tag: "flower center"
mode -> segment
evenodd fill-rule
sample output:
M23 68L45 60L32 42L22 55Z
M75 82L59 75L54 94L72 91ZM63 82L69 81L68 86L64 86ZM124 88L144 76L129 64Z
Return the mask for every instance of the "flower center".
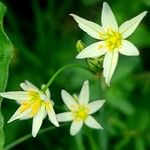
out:
M113 51L115 49L120 47L122 43L122 37L121 33L114 31L111 29L107 30L107 31L105 35L101 35L102 38L104 38L102 39L106 41L106 46L109 51Z
M34 117L38 112L42 103L46 101L42 100L38 92L32 91L31 90L28 94L28 100L25 100L22 104L20 108L20 111L23 112L29 109L31 109L31 114L30 112L31 117Z
M73 111L72 111L74 118L75 121L79 121L84 120L87 118L89 110L86 106L82 105L79 105L75 106Z

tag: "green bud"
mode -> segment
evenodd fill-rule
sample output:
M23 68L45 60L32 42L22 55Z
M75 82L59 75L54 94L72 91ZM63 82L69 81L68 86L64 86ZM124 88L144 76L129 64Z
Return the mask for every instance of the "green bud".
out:
M76 49L78 52L79 53L87 46L80 40L78 40L76 44Z
M98 58L94 58L90 59L92 58L88 59L87 60L87 61L89 69L95 73L99 72L104 68L102 66L104 57L103 56Z

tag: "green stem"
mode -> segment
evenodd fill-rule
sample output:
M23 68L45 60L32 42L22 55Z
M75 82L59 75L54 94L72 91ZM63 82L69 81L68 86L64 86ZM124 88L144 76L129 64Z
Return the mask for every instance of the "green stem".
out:
M4 150L9 150L23 142L31 138L32 138L32 134L28 134L24 136L11 143L4 148ZM45 128L38 132L40 133L37 134L41 134L47 132L45 131L49 131L55 129L56 129L55 125L54 127L49 127ZM67 125L67 122L66 124L61 125L61 127L65 127L63 126Z
M72 66L83 68L83 67L77 64L72 64L64 66L57 71L56 72L50 79L43 89L42 90L44 93L46 91L48 87L50 87L51 84L58 75L64 70L70 67L74 67ZM84 69L85 69L85 68L84 67Z

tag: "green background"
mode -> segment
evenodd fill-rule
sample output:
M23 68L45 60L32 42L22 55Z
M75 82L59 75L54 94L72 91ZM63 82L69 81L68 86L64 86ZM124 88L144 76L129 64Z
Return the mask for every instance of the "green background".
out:
M148 13L134 34L128 39L132 42L139 48L140 53L140 57L134 57L120 56L118 65L115 73L113 77L111 87L108 88L87 71L76 68L71 68L62 73L52 84L51 89L52 100L60 107L64 105L60 96L61 89L65 89L71 93L79 93L82 84L87 78L90 82L90 94L91 100L106 98L106 103L100 111L94 115L104 128L104 130L98 130L90 129L84 126L83 130L77 136L73 137L69 135L70 124L60 128L40 134L35 139L31 138L11 150L23 149L30 150L118 150L124 150L128 149L137 150L150 150L150 61L150 14ZM8 10L5 16L4 24L6 32L14 46L13 56L10 67L9 78L7 87L7 91L20 90L19 84L26 79L30 81L40 88L41 84L46 83L56 70L65 65L73 63L80 63L86 65L85 60L75 60L77 53L75 46L77 40L81 39L87 46L95 41L80 29L77 24L69 14L73 13L100 24L100 18L103 1L97 0L21 0L3 0L2 2L6 5ZM5 99L2 105L2 111L5 121L4 129L6 142L5 145L9 144L23 136L31 132L32 120L16 121L10 124L6 124L8 120L19 106L13 101ZM150 0L109 0L108 2L112 9L116 17L119 24L133 17L146 10L150 10ZM41 129L52 125L47 118L44 121ZM62 111L56 108L57 113Z

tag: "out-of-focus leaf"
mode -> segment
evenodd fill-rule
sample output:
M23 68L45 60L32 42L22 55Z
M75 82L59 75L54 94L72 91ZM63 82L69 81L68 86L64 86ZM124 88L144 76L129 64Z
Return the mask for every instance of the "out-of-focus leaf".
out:
M140 137L139 137L135 139L135 150L145 150L144 140Z
M149 125L150 120L149 117L149 112L148 111L140 110L140 111L136 116L137 124L136 122L137 129L141 132L143 132Z
M122 150L124 147L125 146L130 142L130 138L125 138L127 137L124 138L119 142L115 145L114 150Z
M138 47L146 47L150 46L150 43L148 38L147 37L149 36L150 32L148 28L146 26L142 25L141 24L140 28L138 28L134 35L130 37L129 36L129 40L130 40ZM145 37L144 40L143 39L143 37ZM144 41L145 42L140 42L143 41Z
M12 45L7 36L4 32L3 29L3 17L6 11L6 7L1 3L0 4L0 91L4 91L6 86L8 75L8 69L12 53L13 48ZM3 150L4 143L4 139L3 126L4 122L2 114L0 112L0 150ZM1 111L1 106L2 98L0 98L0 109Z
M82 0L83 4L86 5L92 5L100 1L98 0Z
M150 1L148 0L141 0L145 5L150 6Z
M107 92L107 98L108 102L112 107L116 108L122 112L127 115L130 115L134 113L134 108L129 101L126 100L124 96L125 96L125 94L121 94L123 93L118 89L114 87L110 88Z
M138 65L138 69L140 65L140 57L134 57L136 56L130 57L120 55L119 62L116 69L115 73L113 77L112 83L117 83L115 82L119 83L118 82L124 85L128 84L127 85L131 82L129 81L127 84L127 80L126 78L132 74L132 73ZM126 82L123 81L126 80ZM131 65L128 65L129 64Z

